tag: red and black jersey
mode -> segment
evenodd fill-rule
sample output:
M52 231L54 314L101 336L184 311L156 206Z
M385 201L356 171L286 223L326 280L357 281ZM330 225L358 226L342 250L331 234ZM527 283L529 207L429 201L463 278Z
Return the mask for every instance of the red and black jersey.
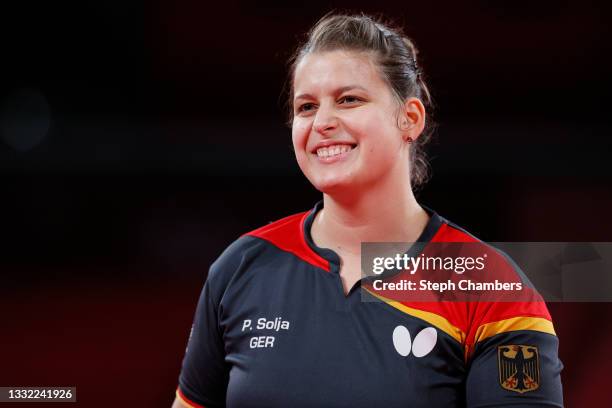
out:
M322 200L310 211L290 216L245 234L229 246L211 267L199 301L176 393L187 406L222 407L445 407L562 406L561 363L558 357L558 340L544 302L399 302L377 296L362 279L345 295L339 274L340 258L331 250L316 247L309 231L316 213L323 207ZM418 242L471 242L474 237L429 209L430 219ZM361 296L379 297L381 301L365 302Z

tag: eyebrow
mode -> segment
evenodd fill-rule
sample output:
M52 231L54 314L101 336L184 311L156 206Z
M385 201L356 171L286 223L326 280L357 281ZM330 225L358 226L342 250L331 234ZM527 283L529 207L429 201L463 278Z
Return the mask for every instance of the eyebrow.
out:
M357 89L368 92L367 91L367 90L361 86L357 85L347 85L349 86L344 86L339 88L334 91L335 94L340 94L347 91L355 89ZM294 101L300 99L315 99L312 95L307 93L304 93L299 95L294 98Z

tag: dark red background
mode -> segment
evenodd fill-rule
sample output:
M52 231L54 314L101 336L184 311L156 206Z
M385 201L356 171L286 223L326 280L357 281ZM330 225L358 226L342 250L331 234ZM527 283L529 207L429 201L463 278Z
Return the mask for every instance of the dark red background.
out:
M267 222L311 207L320 196L302 177L292 156L289 130L285 128L279 99L284 79L284 63L297 39L322 13L333 7L384 13L404 25L421 50L420 58L439 106L436 117L441 126L431 147L434 176L418 200L487 241L612 241L608 212L612 204L609 109L610 71L608 11L600 5L574 1L430 2L424 3L359 2L307 3L226 1L222 5L164 1L143 6L136 2L23 3L0 13L0 43L3 71L0 75L0 103L4 113L18 89L30 88L47 98L52 126L44 139L22 152L0 137L0 322L0 386L76 386L80 407L130 406L168 407L171 403L196 301L211 261L237 236ZM606 347L612 337L611 304L558 304L549 305L560 340L566 406L573 407L605 405L612 358Z

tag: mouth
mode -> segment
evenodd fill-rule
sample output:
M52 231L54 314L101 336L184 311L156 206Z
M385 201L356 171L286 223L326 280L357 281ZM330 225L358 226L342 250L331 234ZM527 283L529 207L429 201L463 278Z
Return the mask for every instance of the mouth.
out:
M321 160L327 162L336 160L346 156L353 150L357 148L357 144L337 144L318 148L312 153L317 156Z

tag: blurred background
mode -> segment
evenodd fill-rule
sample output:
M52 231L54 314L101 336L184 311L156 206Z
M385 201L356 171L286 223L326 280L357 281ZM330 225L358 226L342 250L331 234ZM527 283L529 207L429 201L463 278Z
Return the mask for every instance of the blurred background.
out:
M323 14L332 9L382 13L402 25L421 50L420 59L437 103L438 132L430 147L433 179L419 194L418 200L486 241L612 241L611 204L610 34L608 8L582 1L498 1L432 2L342 1L331 2L227 1L213 4L200 1L110 1L48 2L3 5L0 14L0 322L0 386L76 386L80 407L128 406L170 407L196 302L211 262L239 235L275 219L311 208L321 195L302 176L293 158L290 131L285 124L283 87L287 60L305 31ZM612 337L612 307L609 303L550 304L560 342L566 406L601 406L607 393L612 356L606 348Z

